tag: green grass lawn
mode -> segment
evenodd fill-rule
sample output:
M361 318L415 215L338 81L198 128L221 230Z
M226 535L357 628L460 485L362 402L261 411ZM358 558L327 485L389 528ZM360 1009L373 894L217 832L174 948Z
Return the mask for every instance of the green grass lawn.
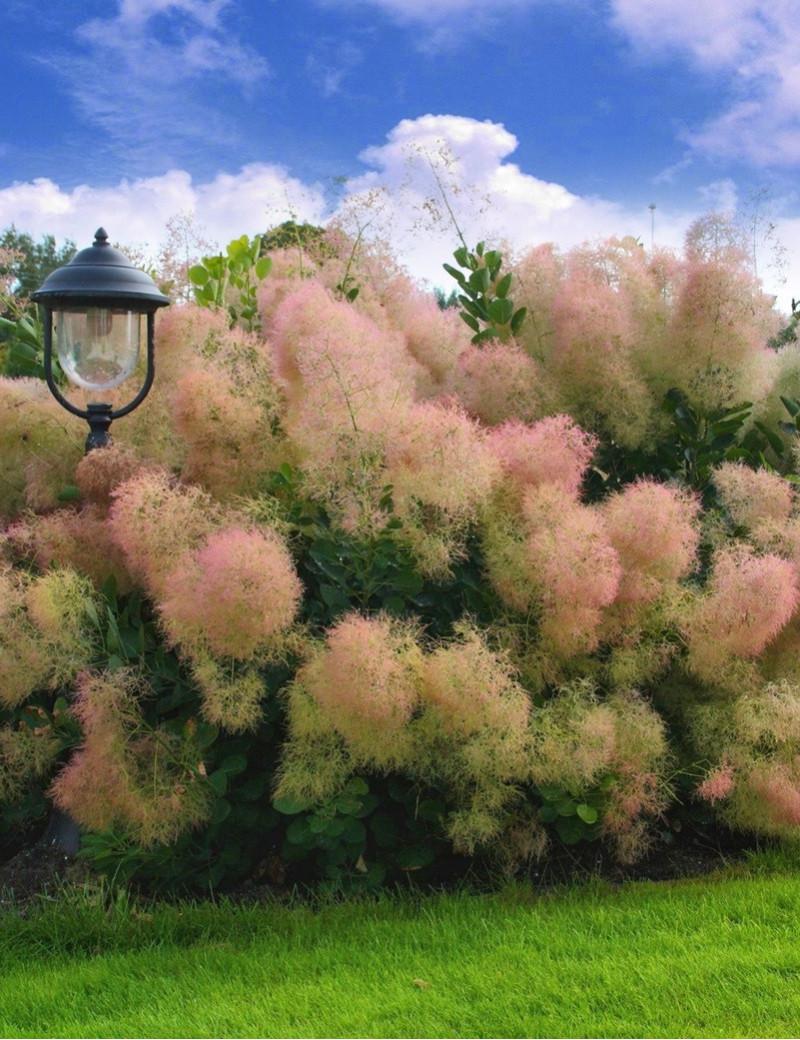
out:
M244 908L206 905L139 909L122 900L105 909L85 899L54 903L26 918L10 915L0 918L0 1036L9 1037L505 1038L510 1037L797 1037L800 1031L800 875L733 876L668 884L632 883L616 889L595 884L541 894L516 886L491 896L460 893L419 898L395 897L372 902Z

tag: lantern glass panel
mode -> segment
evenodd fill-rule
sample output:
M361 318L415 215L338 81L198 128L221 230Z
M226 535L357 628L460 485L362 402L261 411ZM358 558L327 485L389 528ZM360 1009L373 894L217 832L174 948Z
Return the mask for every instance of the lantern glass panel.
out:
M130 310L102 307L76 311L61 310L56 313L57 353L62 370L70 381L83 388L96 391L107 390L117 387L133 374L138 364L141 336L141 314Z

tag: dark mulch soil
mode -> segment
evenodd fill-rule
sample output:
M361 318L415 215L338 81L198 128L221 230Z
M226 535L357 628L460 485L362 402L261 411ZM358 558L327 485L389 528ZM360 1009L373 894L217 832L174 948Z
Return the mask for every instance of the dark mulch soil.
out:
M530 869L529 878L536 887L545 888L572 882L596 878L615 884L638 880L666 881L704 876L744 857L749 843L730 839L722 845L708 846L691 843L659 848L637 863L627 866L618 864L596 845L575 849L563 849ZM0 863L0 910L14 910L24 913L31 907L71 889L84 889L98 883L98 878L86 861L63 852L57 846L40 842L23 847ZM273 900L281 895L284 886L248 879L229 894L233 899L249 903Z

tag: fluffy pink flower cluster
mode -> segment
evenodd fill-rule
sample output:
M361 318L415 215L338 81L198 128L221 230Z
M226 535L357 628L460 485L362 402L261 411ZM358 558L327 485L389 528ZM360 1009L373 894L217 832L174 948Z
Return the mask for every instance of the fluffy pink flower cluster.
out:
M298 680L309 692L340 734L359 748L374 748L377 754L381 744L392 741L411 716L419 700L419 678L421 655L412 630L384 616L367 618L351 612L341 618L327 634L325 646L298 674Z
M132 672L119 670L97 675L85 673L79 683L72 712L80 721L84 735L84 744L55 779L49 791L56 805L71 815L82 825L93 830L104 830L116 824L124 826L143 845L172 842L182 832L195 826L207 817L210 801L208 788L199 782L196 761L184 760L184 750L179 740L165 732L154 732L145 725L137 704L143 693L141 678Z
M241 396L225 373L198 368L186 373L177 383L171 399L175 428L187 445L187 452L181 475L185 481L203 486L222 499L256 487L261 479L280 464L281 458L277 453L266 416L256 403Z
M758 555L750 546L739 545L720 549L714 555L712 572L705 591L684 623L684 634L688 647L688 665L697 676L712 683L719 680L721 671L730 658L756 658L789 621L800 602L797 570L793 564L773 554Z
M530 712L530 702L527 693L516 681L510 663L491 651L477 632L472 630L464 640L440 647L425 657L422 678L423 697L440 715L444 729L456 735L507 734L523 739L526 733Z
M697 787L695 792L698 797L713 804L727 797L735 787L735 776L733 766L729 763L724 763L710 771L706 777Z
M595 436L580 429L569 416L561 414L549 417L529 425L516 420L509 420L491 431L488 439L489 447L500 463L504 475L513 489L514 497L520 497L530 487L539 487L546 484L556 485L569 495L576 496L598 442Z
M700 506L696 496L643 478L607 499L600 510L609 540L618 555L623 570L616 598L618 603L633 604L652 601L667 584L671 584L688 575L694 566L699 542L698 515Z
M598 644L603 608L614 602L622 574L618 554L610 542L600 512L583 505L565 493L559 485L548 484L530 488L524 497L524 512L530 534L525 548L529 580L541 590L542 603L541 635L557 655L565 657L592 651Z
M288 550L278 535L267 529L227 528L210 534L198 549L190 550L175 563L158 607L169 638L187 649L207 645L215 655L245 660L252 657L293 622L301 598L302 588Z
M396 430L386 447L387 482L393 484L395 503L401 513L412 512L414 501L439 509L451 522L476 518L478 508L488 497L498 475L498 469L481 428L458 408L443 401L415 403L409 407L403 425Z
M713 481L721 499L735 525L754 531L765 522L785 523L793 513L794 497L791 484L781 476L765 469L754 470L742 464L730 462L717 467L713 474Z

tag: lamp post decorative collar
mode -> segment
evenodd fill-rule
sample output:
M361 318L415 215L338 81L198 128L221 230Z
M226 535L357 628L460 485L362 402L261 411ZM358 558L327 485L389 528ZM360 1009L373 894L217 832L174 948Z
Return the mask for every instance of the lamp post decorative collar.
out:
M130 413L143 401L152 386L155 370L154 347L154 317L156 309L169 305L169 299L159 291L152 278L134 266L124 253L109 245L107 231L99 228L92 246L82 250L67 264L51 273L39 289L31 293L31 299L45 307L44 340L44 368L46 381L53 395L66 410L88 422L90 431L86 444L87 451L112 443L109 428L112 421ZM53 327L56 326L58 359L62 370L71 383L94 392L105 392L121 384L133 374L138 365L142 314L147 317L147 366L143 384L133 400L116 410L108 403L92 402L84 409L78 408L61 393L53 373Z

